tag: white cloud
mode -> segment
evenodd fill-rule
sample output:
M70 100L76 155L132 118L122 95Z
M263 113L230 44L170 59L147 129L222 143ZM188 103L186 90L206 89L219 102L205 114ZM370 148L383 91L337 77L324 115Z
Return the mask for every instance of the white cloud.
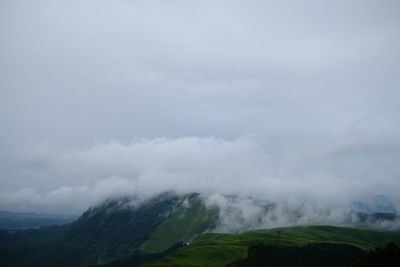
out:
M112 177L100 180L92 184L88 185L62 186L53 190L41 192L36 189L31 187L22 189L15 192L4 192L0 194L1 206L2 209L8 209L23 212L31 212L31 211L47 213L61 214L65 213L70 214L78 214L82 212L90 206L98 204L106 199L116 197L123 195L133 195L137 189L136 185L133 181L117 177Z
M299 199L341 206L365 195L384 194L399 204L399 104L400 29L399 2L390 0L367 0L362 3L345 1L209 1L131 1L75 0L67 1L48 0L38 1L0 1L0 208L78 211L112 194L138 191L148 194L170 189L223 194L262 195L274 200L295 202Z
M171 139L165 138L138 138L127 144L123 144L115 141L103 142L84 149L64 149L45 144L27 150L22 165L21 174L30 175L29 185L26 189L1 193L1 208L16 209L61 210L78 212L108 197L127 194L135 194L147 196L169 190L180 192L199 192L207 194L237 194L241 196L254 196L274 202L295 203L316 203L314 208L350 208L353 202L362 198L379 194L387 195L397 206L399 201L397 192L400 188L400 181L396 178L400 170L393 165L389 170L384 170L389 160L374 157L375 151L382 151L388 148L388 152L399 156L399 151L393 151L392 147L385 145L378 149L376 144L367 145L376 149L366 149L362 159L358 158L359 153L354 153L352 147L360 148L352 144L345 150L341 144L338 149L327 147L325 152L302 148L302 151L290 150L283 154L269 149L267 143L258 137L248 136L236 139L228 140L211 137L206 138L192 137ZM379 175L364 175L369 168L367 164L380 169ZM41 183L50 189L44 190ZM335 151L341 152L339 159ZM372 153L372 159L367 155Z

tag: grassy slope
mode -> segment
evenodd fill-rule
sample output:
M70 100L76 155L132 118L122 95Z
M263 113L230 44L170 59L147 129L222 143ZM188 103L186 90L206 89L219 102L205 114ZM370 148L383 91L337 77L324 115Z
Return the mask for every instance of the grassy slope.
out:
M255 244L290 245L299 246L309 243L320 242L341 243L353 245L368 250L374 247L382 245L390 241L393 241L400 244L400 232L386 232L361 229L347 228L327 226L311 226L307 227L298 227L280 228L269 230L262 230L247 232L240 234L205 234L196 239L192 244L177 250L166 257L160 260L142 265L147 267L164 266L194 266L208 266L212 267L223 266L233 261L246 257L247 253L247 246Z
M196 194L189 199L190 206L182 212L175 214L160 224L157 228L151 235L149 239L140 246L140 250L151 253L156 253L164 251L171 247L177 243L181 242L185 243L191 241L196 235L212 228L217 220L217 211L215 210L206 209Z

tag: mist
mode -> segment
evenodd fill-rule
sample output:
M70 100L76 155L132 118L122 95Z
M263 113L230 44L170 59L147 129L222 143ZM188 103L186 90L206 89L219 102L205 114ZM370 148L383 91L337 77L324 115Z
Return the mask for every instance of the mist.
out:
M372 211L400 212L400 170L399 77L400 61L400 4L396 1L255 1L204 1L200 3L181 1L51 1L3 0L0 6L0 209L19 211L78 214L108 198L126 195L149 197L164 191L183 193L200 192L208 205L218 205L226 220L220 225L220 231L240 230L240 226L229 223L236 220L250 228L319 223L343 224L356 203L367 203ZM253 199L266 203L276 203L275 215L264 216L262 206ZM287 210L305 214L296 222L292 222ZM390 208L384 208L375 199L384 199ZM238 196L236 202L225 198L230 195Z
M1 208L25 211L29 210L76 213L82 212L91 205L95 205L108 198L132 195L147 197L166 191L174 191L180 193L198 192L207 196L211 195L253 197L273 203L280 203L301 209L306 205L316 210L333 209L347 214L356 202L366 202L374 197L383 195L390 201L393 208L390 212L398 211L400 183L397 179L399 168L395 159L400 153L395 144L355 142L333 146L313 148L287 148L283 151L274 147L270 148L267 141L255 136L248 136L232 140L192 137L172 139L162 138L138 138L127 144L123 144L113 141L103 142L84 149L67 149L44 144L26 151L21 161L21 175L29 173L32 185L15 191L4 192L0 195ZM46 190L39 189L59 181L64 181L65 185ZM379 212L387 212L374 207L372 202L372 210Z

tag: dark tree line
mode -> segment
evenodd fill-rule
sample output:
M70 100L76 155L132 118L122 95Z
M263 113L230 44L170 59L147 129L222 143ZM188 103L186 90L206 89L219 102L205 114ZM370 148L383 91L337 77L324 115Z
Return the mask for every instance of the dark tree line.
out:
M302 247L292 246L255 245L248 247L248 256L244 259L236 261L227 265L227 267L322 267L320 266L329 267L400 267L400 248L394 243L389 243L383 247L376 248L368 253L359 248L351 245L326 243L317 243L315 244L309 244Z
M400 248L394 243L388 243L386 246L377 248L367 253L360 261L356 266L359 267L400 267Z

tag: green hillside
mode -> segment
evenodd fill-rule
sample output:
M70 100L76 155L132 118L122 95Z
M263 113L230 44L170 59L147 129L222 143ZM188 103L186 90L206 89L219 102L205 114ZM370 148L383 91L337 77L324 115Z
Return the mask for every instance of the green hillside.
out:
M156 253L164 251L178 243L186 243L191 241L198 234L214 228L218 218L218 210L214 209L208 209L206 208L197 194L192 194L187 200L187 208L183 209L179 212L177 212L165 220L154 230L149 239L140 246L140 250L150 253Z
M247 250L249 246L258 245L289 246L302 246L306 244L319 243L334 243L351 245L365 250L369 250L375 247L383 245L391 241L400 244L400 232L392 232L376 231L363 229L347 228L328 226L310 226L306 227L299 227L279 228L268 230L260 230L247 232L240 234L219 234L211 233L205 234L199 237L191 244L175 251L163 259L147 263L141 266L145 267L168 266L173 266L177 267L182 266L190 267L201 266L224 266L232 262L243 259L247 256Z

